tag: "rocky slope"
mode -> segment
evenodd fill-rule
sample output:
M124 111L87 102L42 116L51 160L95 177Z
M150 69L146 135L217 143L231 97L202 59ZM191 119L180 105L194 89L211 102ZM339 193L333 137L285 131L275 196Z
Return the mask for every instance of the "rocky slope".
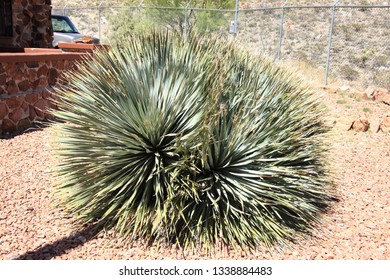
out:
M283 1L249 0L245 1L241 0L239 5L242 10L239 14L239 31L236 39L240 45L254 53L262 53L276 60L279 56L282 61L291 61L302 66L310 71L319 73L318 80L324 82L329 39L329 32L332 12L331 8L316 8L286 9L284 14L283 31L283 40L279 41L281 17ZM336 12L330 57L328 81L341 80L354 86L363 89L371 85L379 86L390 89L390 22L388 18L390 7L386 8L338 8ZM118 8L112 9L105 8L100 10L100 25L98 9L75 9L76 7L85 6L97 7L101 2L103 6L123 5L125 3L139 4L139 1L114 1L72 0L68 1L52 0L53 13L66 13L76 24L81 33L98 37L100 32L101 42L107 42L108 34L114 31L110 26L108 14L119 12ZM339 5L389 5L389 1L373 0L340 0ZM287 5L333 5L333 0L302 1L290 0ZM229 37L229 24L234 18L234 12L228 12L224 14L225 22L218 31ZM148 9L133 10L128 14L148 12ZM266 7L280 7L273 10L253 10ZM61 9L66 6L67 10Z

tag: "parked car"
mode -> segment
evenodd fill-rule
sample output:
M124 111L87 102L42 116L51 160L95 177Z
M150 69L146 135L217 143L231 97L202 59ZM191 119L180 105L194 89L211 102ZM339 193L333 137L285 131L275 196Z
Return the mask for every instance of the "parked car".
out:
M68 43L81 38L85 37L87 35L81 34L79 33L75 26L72 22L67 16L59 15L52 15L52 26L54 35L53 46L53 47L58 48L58 43L60 42L64 42ZM99 39L94 37L92 37L94 45L95 44L99 44Z

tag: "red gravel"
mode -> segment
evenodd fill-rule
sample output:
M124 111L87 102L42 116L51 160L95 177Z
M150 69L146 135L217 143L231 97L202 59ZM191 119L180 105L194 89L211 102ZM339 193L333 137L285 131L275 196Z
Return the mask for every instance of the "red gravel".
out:
M377 102L362 100L342 94L326 94L321 97L330 110L329 121L334 126L330 136L331 154L331 166L336 176L336 187L340 200L325 218L322 225L314 236L303 240L299 246L271 254L260 248L256 251L248 254L241 251L218 249L208 255L202 251L183 253L173 248L161 248L158 252L154 246L147 248L143 241L129 244L107 232L92 238L89 228L78 232L73 219L54 206L52 190L54 176L50 173L53 161L51 157L49 139L54 133L50 127L19 135L12 138L0 140L0 259L192 259L366 259L390 259L390 134L376 133L377 126L381 117L390 112L390 106ZM347 131L353 119L365 114L363 108L371 124L371 129L366 133Z

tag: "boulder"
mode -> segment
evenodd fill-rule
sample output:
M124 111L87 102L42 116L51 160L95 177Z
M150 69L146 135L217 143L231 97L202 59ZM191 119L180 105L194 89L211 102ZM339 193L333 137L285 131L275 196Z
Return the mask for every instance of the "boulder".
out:
M372 98L374 93L375 89L374 87L368 87L365 91L366 95L370 98Z
M360 118L358 119L353 121L349 129L349 130L353 130L363 132L369 131L368 130L370 126L370 125L369 121L365 118Z
M372 94L373 100L378 101L382 101L386 99L390 96L388 90L383 88L376 88L373 92Z
M382 132L389 133L390 131L390 115L388 115L384 117L381 121L378 128L377 132L381 131Z

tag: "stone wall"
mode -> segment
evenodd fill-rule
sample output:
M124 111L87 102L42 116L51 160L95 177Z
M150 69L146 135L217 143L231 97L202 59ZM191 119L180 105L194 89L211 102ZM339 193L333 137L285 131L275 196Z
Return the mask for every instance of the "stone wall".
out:
M0 136L8 132L22 131L32 126L37 122L48 120L52 118L47 111L48 108L56 108L51 99L54 98L53 91L53 86L60 86L66 82L61 78L64 71L75 69L75 60L79 58L81 54L66 54L46 55L42 54L24 54L12 54L8 57L4 54L0 54ZM59 50L49 50L52 51L61 51Z
M13 24L13 37L8 39L0 38L0 45L5 47L40 48L52 48L53 34L51 22L51 0L13 0L12 4L13 18L12 16Z

